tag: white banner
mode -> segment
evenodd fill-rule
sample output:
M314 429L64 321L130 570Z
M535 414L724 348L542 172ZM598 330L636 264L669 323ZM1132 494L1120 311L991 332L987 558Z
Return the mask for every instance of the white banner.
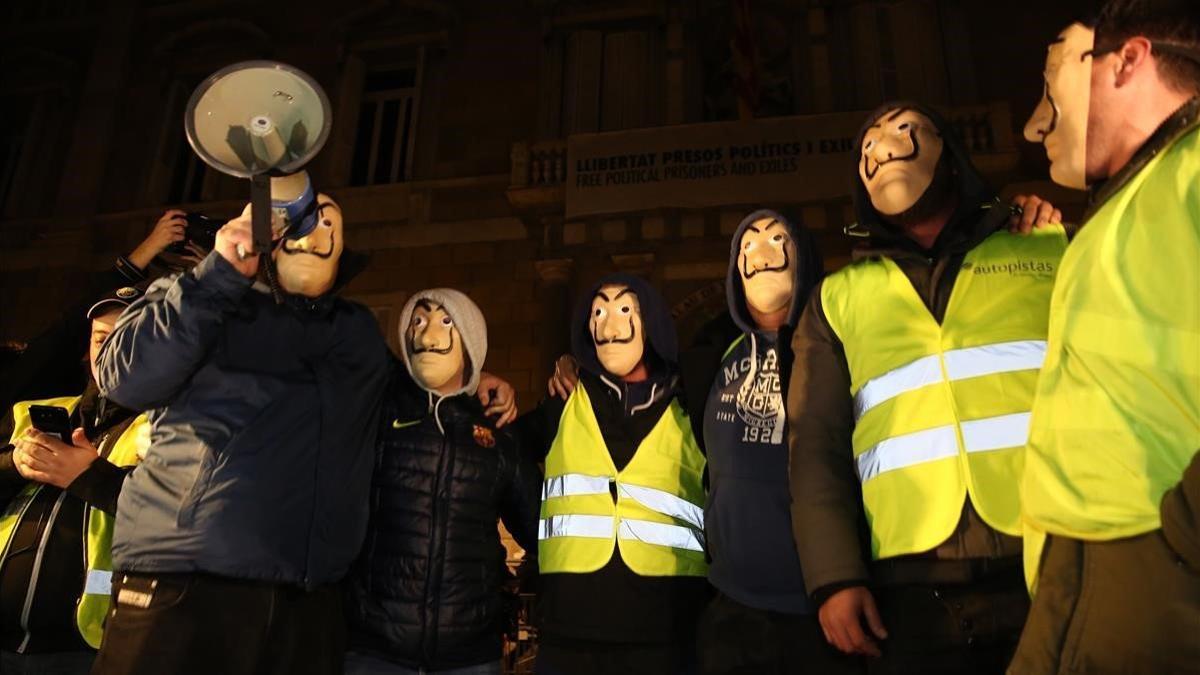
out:
M848 195L852 176L851 155L854 137L868 112L857 112L651 128L570 136L567 143L566 218L627 212L666 207L697 208L734 204L754 205L768 203L818 201Z

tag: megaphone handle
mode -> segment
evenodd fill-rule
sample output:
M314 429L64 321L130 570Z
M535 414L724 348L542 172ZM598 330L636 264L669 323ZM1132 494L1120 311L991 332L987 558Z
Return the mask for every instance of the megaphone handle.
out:
M251 211L253 244L256 252L269 253L272 245L271 212L271 184L269 176L265 174L259 174L251 177Z

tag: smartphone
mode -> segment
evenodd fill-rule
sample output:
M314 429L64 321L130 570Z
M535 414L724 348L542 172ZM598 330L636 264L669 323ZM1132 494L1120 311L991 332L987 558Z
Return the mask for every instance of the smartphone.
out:
M57 406L30 405L29 410L30 419L33 427L46 434L57 435L65 444L72 445L72 428L70 420L70 415L66 408Z

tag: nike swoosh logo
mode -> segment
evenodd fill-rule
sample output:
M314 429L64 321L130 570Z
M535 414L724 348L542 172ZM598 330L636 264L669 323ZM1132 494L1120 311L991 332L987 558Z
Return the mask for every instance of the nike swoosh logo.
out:
M392 422L392 429L401 429L413 426L419 424L421 420L416 420L401 422L398 418Z

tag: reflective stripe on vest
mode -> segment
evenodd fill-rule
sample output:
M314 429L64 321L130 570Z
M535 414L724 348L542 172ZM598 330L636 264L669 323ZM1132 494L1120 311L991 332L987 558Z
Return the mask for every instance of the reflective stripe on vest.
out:
M1053 294L1047 360L1038 382L1022 489L1026 520L1040 532L1079 540L1106 541L1136 536L1162 528L1161 509L1164 493L1178 486L1200 448L1200 244L1200 122L1193 118L1191 126L1160 151L1096 210L1069 247Z
M926 356L867 381L855 397L855 420L859 418L870 409L901 394L948 380L953 381L995 374L1040 368L1044 360L1046 345L1045 340L1023 340L947 351L941 356L945 359L946 373L944 378L938 355Z
M76 610L76 620L82 637L92 647L98 649L102 640L104 623L110 606L112 569L111 548L115 518L89 505L87 512L87 524L85 558L87 562L85 585ZM140 415L129 424L112 444L106 458L108 462L119 467L130 467L136 464L147 448L149 441L149 423L146 415Z
M547 460L539 529L539 562L542 572L586 573L602 568L617 549L628 568L643 576L703 576L708 571L704 556L703 476L704 459L692 434L689 422L678 401L672 401L623 470L617 471L604 442L585 387L578 385L566 404Z
M943 542L958 524L967 497L983 520L995 529L1013 535L1021 534L1019 484L1037 375L1045 354L1049 299L1058 263L1066 246L1065 231L1053 226L1024 237L998 231L966 254L941 323L936 321L904 272L890 258L863 259L828 277L822 287L822 305L829 325L842 341L849 369L854 413L853 452L871 536L872 554L876 559L928 551Z
M887 439L860 454L856 459L860 481L865 482L882 473L936 460L958 456L958 446L955 425L947 425ZM966 453L983 452L1025 445L1027 439L1030 413L1018 413L960 423Z
M618 494L636 501L654 512L688 522L694 528L671 526L677 530L690 534L687 538L680 534L670 540L682 540L689 543L678 547L695 550L704 550L695 532L704 532L704 509L667 491L640 485L631 485L603 476L587 476L581 473L565 473L561 476L546 479L541 491L541 498L589 495L609 495L608 485L616 484ZM542 519L539 525L539 539L554 537L612 537L611 521L602 534L576 534L573 532L598 532L603 528L591 524L574 526L564 525L562 521L547 525L547 519ZM556 516L559 520L582 517L578 516ZM595 516L608 521L607 516Z
M633 519L621 519L616 538L636 541L666 547L684 549L700 552L704 551L703 543L697 530L691 528L650 521ZM574 514L555 516L539 520L539 539L543 540L558 537L578 537L604 539L612 539L614 522L613 517Z

